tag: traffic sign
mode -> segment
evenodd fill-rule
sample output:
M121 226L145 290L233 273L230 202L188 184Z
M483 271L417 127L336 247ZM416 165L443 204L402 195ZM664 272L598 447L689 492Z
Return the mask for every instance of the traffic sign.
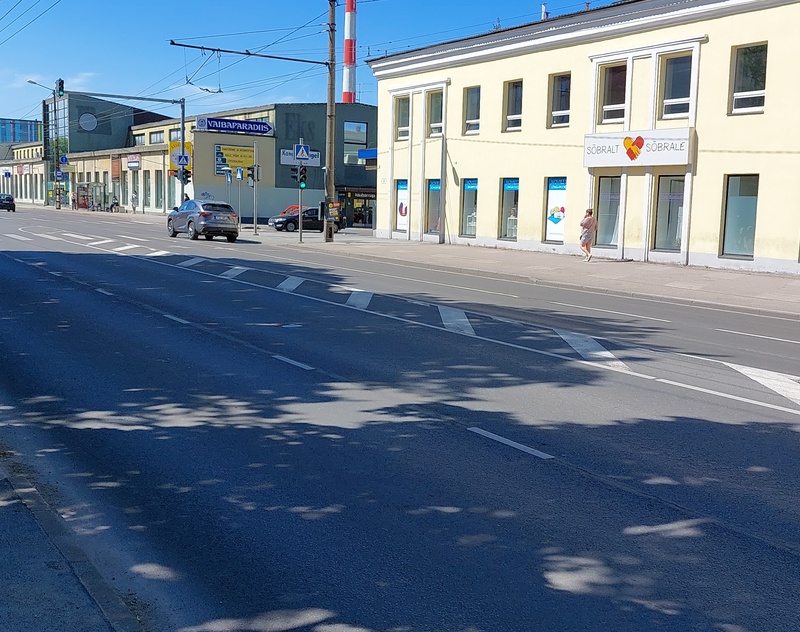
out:
M295 160L300 161L305 161L310 160L310 146L303 144L294 144L294 154Z
M62 165L67 164L68 164L69 161L67 156L65 155L60 157L60 162Z
M294 149L280 149L280 164L285 165L290 165L294 166L302 163L310 167L321 167L321 152L313 150L309 151L309 158L299 161L295 157Z
M182 166L188 166L189 164L189 155L185 154L178 154L174 157L176 158L176 163L179 167Z
M243 180L243 173L244 171L242 167L237 167L236 170L236 180L240 180L239 181Z
M227 184L231 184L232 180L232 175L230 170L226 172L226 182Z
M178 141L169 141L169 147L170 169L175 170L181 167L185 167L192 168L192 162L191 158L193 151L192 144L189 140L184 143L183 151L181 151L181 143ZM180 156L188 157L189 161L182 164L178 164L178 160Z
M63 172L60 170L62 169L56 169L55 172L55 178L57 181L61 181L63 178Z

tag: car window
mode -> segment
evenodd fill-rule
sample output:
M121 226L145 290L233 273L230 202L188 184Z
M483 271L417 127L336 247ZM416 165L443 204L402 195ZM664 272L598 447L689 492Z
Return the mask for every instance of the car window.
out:
M0 194L0 199L4 200L5 201L9 201L13 199L13 197L9 194Z
M207 211L215 212L234 213L234 209L229 205L225 204L211 204L207 203L203 205L203 209Z
M317 213L315 209L308 209L304 211L304 217L311 218L316 218Z

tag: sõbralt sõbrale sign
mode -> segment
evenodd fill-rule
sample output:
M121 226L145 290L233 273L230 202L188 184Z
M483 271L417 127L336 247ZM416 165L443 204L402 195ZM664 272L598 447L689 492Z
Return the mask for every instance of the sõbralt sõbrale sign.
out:
M584 137L584 167L592 167L666 166L671 165L687 165L691 163L693 139L693 128L677 128L640 131L615 132L604 134L589 134Z

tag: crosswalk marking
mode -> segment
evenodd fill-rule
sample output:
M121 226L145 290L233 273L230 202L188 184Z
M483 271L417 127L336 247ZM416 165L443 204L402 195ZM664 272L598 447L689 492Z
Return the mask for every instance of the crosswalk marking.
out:
M29 241L33 240L31 238L19 235L11 234L6 234L5 236L16 240L23 241Z
M125 251L136 248L137 248L141 247L137 245L125 245L127 246L122 246L114 249L115 252L120 252Z
M151 253L146 254L145 256L150 257L156 257L161 256L168 255L171 253L170 252L162 250L158 250L160 251L155 251Z
M349 306L364 310L368 308L374 293L356 290L350 294L346 303Z
M202 262L206 260L202 258L196 257L176 264L181 267L190 267Z
M607 366L626 371L630 371L629 367L619 360L592 337L587 335L558 329L553 330L582 357L587 360L601 363Z
M726 365L799 405L800 405L800 378L780 373L729 363L723 363Z
M290 276L277 286L277 289L288 292L292 292L296 289L303 283L304 279L302 278Z
M37 234L34 236L54 241L60 241L64 240L60 237L46 234Z
M101 240L89 243L88 245L92 246L96 246L114 242L116 240L110 239L103 239L105 240Z
M474 336L475 332L465 312L462 310L444 306L439 306L438 308L442 322L446 329L459 333Z
M68 233L64 233L65 236L70 237L81 240L90 241L96 239L96 237L80 235L78 234Z
M119 237L126 240L131 240L136 241L147 242L150 240L148 239L131 236L119 235L117 236Z
M235 266L219 275L228 278L234 278L245 272L249 270L249 268L240 266Z

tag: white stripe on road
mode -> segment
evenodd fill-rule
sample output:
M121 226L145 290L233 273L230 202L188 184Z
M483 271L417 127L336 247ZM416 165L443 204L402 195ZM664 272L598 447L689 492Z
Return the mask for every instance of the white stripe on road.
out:
M205 259L196 257L179 263L177 265L181 267L190 267L202 262L206 260Z
M61 241L64 240L60 237L55 236L46 234L35 234L36 237L44 238L50 240L57 241Z
M23 236L11 234L7 234L4 236L21 241L28 241L32 240L31 238Z
M553 330L580 355L585 359L626 371L630 371L629 367L619 360L592 337L583 334L557 329Z
M800 405L800 378L780 373L729 363L723 363L726 365L799 405Z
M373 296L373 293L359 290L354 290L350 295L346 303L347 305L355 308L364 310L368 308Z
M122 246L114 249L115 252L120 252L125 251L136 248L140 248L142 246L134 245L125 245L127 246Z
M189 325L190 323L191 322L185 320L178 317L167 314L163 314L164 317L179 323Z
M475 332L465 312L462 310L444 306L439 306L438 308L442 322L446 329L467 335L474 336Z
M136 241L147 242L151 240L147 239L132 236L118 235L117 237L128 240L132 240Z
M235 266L224 272L220 276L228 278L234 278L251 269L250 268L239 266Z
M145 255L143 256L150 257L155 257L167 255L172 254L168 251L159 250Z
M287 292L292 292L296 289L302 284L305 279L297 277L290 276L278 285L276 289Z
M95 239L96 239L96 237L80 235L71 233L64 233L65 236L70 237L81 240L89 241Z
M785 342L793 344L800 344L800 341L796 340L786 339L755 334L723 329L716 329L716 331L733 334L777 341L781 342Z
M114 242L116 240L110 239L105 239L103 240L97 241L89 243L88 245L92 246L96 246Z
M113 296L114 295L110 292L99 288L96 288L96 291L102 294L109 296Z
M534 449L524 445L505 438L477 427L472 427L467 430L503 444L545 460L556 458L554 456Z
M671 321L663 319L615 311L570 304L557 302L551 302L551 304L586 310L602 312L631 317L639 319L651 320L661 322L670 323Z
M290 364L308 371L314 370L314 367L308 365L291 359L284 356L278 355L273 355L272 357L277 360Z

